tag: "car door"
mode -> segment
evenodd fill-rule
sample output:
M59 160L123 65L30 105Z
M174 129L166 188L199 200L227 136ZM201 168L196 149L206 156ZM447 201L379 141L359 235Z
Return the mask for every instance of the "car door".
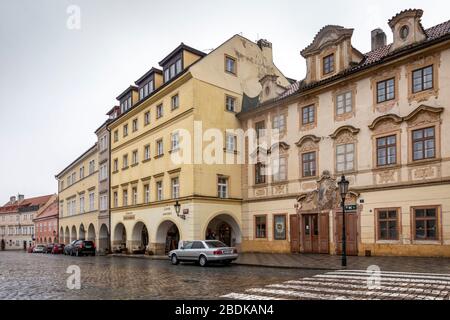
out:
M192 248L193 242L191 241L184 241L182 247L178 250L177 251L177 255L180 260L189 260L189 253Z
M204 250L205 248L203 242L199 241L194 241L192 247L190 257L192 258L190 259L195 261L199 259L200 255Z

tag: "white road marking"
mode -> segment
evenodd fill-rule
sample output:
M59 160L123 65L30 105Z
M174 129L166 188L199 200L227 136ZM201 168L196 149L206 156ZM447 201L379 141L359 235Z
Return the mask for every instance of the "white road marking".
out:
M274 297L257 295L253 295L238 293L232 293L222 296L223 298L227 298L239 300L285 300L285 299Z
M281 290L262 288L252 288L245 291L247 292L264 293L277 295L288 296L293 296L299 298L313 299L328 300L354 300L354 298L346 296L338 295L321 294L317 294L305 292L300 292L292 290Z

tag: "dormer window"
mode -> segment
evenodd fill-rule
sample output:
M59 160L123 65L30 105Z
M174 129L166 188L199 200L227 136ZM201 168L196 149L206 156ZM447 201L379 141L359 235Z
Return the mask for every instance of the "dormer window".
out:
M323 74L326 75L334 72L335 69L334 64L334 53L323 58Z
M131 95L128 96L122 100L120 104L121 108L121 112L123 113L130 109L132 105L132 102Z
M145 98L149 95L154 91L154 81L152 77L142 84L139 90L139 99L141 100Z
M180 55L174 59L165 66L164 71L164 82L168 82L182 72L182 56Z

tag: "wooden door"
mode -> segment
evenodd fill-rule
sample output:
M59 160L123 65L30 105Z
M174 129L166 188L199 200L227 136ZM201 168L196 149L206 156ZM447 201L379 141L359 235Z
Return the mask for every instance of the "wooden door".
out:
M291 253L298 253L300 248L300 237L299 226L300 228L299 216L295 214L296 215L290 215L290 239Z
M302 243L303 251L301 252L308 253L319 253L319 223L318 214L306 214L302 216Z
M329 213L327 212L325 213L320 213L319 216L319 253L323 253L328 254L329 252Z
M357 212L346 212L346 247L347 255L358 255L357 238ZM337 237L336 242L336 250L337 254L342 254L342 213L336 213L336 222L335 224L337 229L335 233Z

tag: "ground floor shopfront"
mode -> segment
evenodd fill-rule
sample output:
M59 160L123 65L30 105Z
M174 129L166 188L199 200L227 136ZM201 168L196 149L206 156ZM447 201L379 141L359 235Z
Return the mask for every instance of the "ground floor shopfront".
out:
M423 184L412 187L376 189L370 190L350 190L346 200L346 234L347 254L351 255L386 256L384 255L450 257L450 184ZM317 189L299 196L271 201L256 201L243 203L243 251L250 252L341 254L342 246L342 216L341 201L336 189L336 181L330 177L322 177L318 182Z
M159 255L163 255L174 249L179 247L180 241L186 241L198 239L216 239L222 241L228 245L237 247L240 251L242 241L241 230L241 210L240 201L208 199L180 199L181 208L177 215L174 207L175 201L167 201L163 203L138 206L132 208L111 210L112 241L111 246L113 252L144 253Z

